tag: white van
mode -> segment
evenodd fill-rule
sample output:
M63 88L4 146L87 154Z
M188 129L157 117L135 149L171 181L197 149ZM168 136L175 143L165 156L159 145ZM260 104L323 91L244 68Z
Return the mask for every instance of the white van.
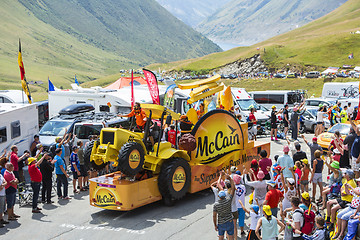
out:
M26 104L4 103L0 103L0 155L5 148L9 152L12 145L17 145L19 151L19 155L22 155L25 150L29 150L31 144L34 138L34 135L38 134L39 129L38 124L38 112L36 104Z
M258 91L250 92L251 97L259 104L260 104L270 109L274 105L279 109L284 107L285 104L288 104L289 106L293 106L296 101L296 96L299 94L294 91L286 90L280 90L274 91L268 90L266 91Z
M323 87L322 93L322 97L325 98L331 98L335 99L343 97L346 98L358 98L359 94L359 82L332 82L330 83L325 83Z
M271 111L265 107L257 103L244 88L230 88L233 96L235 109L238 105L239 109L239 113L241 114L243 120L246 121L246 120L250 113L250 108L253 107L256 109L255 116L258 122L266 122L270 117Z

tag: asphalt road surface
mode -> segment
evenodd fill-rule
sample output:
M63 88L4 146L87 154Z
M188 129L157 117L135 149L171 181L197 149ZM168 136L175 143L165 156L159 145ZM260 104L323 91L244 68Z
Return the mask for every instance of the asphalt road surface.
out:
M166 207L160 201L128 212L111 211L93 207L89 205L89 201L88 192L83 192L75 195L71 194L69 195L74 198L69 201L62 200L58 201L56 196L52 197L55 203L51 205L47 205L39 204L43 209L41 214L32 214L30 206L20 208L17 203L15 207L15 213L21 216L18 221L14 221L0 229L0 238L13 240L20 239L34 239L38 240L47 239L82 240L103 239L144 239L148 240L155 239L169 239L173 240L182 239L217 239L217 233L214 229L212 221L212 209L214 201L214 196L211 190L209 189L193 194L188 194L185 198L178 202L172 207ZM271 157L277 154L282 155L282 147L286 142L282 140L279 142L272 142L271 147ZM309 156L309 149L302 140L300 143ZM72 183L69 182L69 192L72 193ZM250 219L246 217L246 225L250 225ZM269 141L269 138L262 138L261 141ZM305 135L311 141L312 135ZM325 176L328 170L324 169L324 176ZM322 178L326 182L326 176ZM245 239L245 237L239 238L237 239ZM249 207L248 202L245 206Z

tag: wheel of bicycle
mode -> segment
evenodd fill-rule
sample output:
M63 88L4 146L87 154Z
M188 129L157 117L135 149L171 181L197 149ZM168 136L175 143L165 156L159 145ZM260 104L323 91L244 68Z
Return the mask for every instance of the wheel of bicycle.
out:
M353 92L353 97L358 97L359 95L359 88L358 87L354 87Z

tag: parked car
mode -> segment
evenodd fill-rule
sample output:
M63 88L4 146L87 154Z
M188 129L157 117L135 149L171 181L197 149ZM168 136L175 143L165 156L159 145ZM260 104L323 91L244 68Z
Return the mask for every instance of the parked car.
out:
M319 78L320 76L320 72L316 71L312 71L305 74L306 78Z
M327 107L332 106L337 102L334 100L332 100L320 98L309 98L311 99L306 99L305 101L305 105L308 106L318 107L321 104L326 106Z
M297 77L295 73L289 73L287 76L287 78L296 78Z
M348 78L350 76L342 72L338 72L340 73L336 73L336 77L344 78Z
M286 75L281 73L278 73L273 76L276 78L286 78Z

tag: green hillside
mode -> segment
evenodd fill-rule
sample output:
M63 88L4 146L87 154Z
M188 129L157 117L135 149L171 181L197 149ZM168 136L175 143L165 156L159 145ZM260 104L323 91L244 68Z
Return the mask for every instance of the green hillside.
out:
M237 44L237 46L248 46L263 41L272 37L289 31L295 29L323 16L342 5L346 0L256 0L233 0L229 2L218 11L211 15L196 27L197 30L216 42L225 42Z
M66 0L62 1L50 0L15 0L11 1L3 1L0 10L1 30L0 53L0 89L20 89L20 76L17 62L18 44L18 39L21 38L24 65L28 81L43 81L44 85L31 85L30 88L36 100L46 98L47 80L48 75L57 87L68 88L76 73L79 81L84 82L108 75L117 73L119 69L136 68L154 62L163 62L200 56L217 51L221 51L219 47L174 17L157 3L153 0L114 1L108 0Z
M155 69L161 68L167 70L187 70L192 71L211 70L235 61L249 57L257 53L261 54L262 58L266 63L270 67L280 68L285 66L298 66L298 68L305 68L310 66L321 69L330 66L342 66L343 64L360 65L360 34L349 34L360 29L360 2L357 0L350 0L337 9L323 17L297 29L252 46L235 48L224 52L211 54L203 57L182 61L172 62L165 64L155 64L148 67ZM354 53L354 59L347 59L350 53Z

